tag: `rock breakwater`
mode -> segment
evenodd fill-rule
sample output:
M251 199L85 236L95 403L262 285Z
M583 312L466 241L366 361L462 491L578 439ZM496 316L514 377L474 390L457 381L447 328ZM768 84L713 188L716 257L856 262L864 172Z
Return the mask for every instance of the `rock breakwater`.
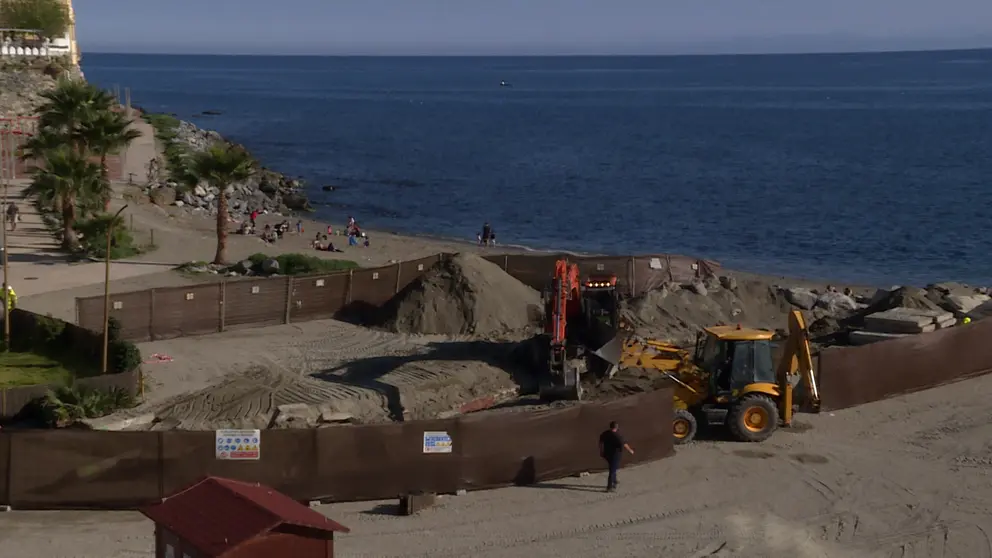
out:
M168 115L148 114L143 117L154 127L163 152L162 156L150 164L145 189L151 200L158 205L179 207L195 213L217 214L217 197L222 194L219 189L197 179L188 171L193 155L221 142L237 145L214 131L202 129L192 123ZM248 180L230 185L225 192L229 199L228 211L233 220L242 220L252 212L288 214L312 210L305 192L303 182L266 168L258 163L258 171Z

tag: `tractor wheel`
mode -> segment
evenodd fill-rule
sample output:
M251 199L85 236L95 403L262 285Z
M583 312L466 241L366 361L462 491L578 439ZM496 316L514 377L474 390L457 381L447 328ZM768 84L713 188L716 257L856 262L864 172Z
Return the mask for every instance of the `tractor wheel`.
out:
M744 442L760 442L769 438L777 429L779 422L778 410L773 400L762 394L748 394L743 397L732 406L727 418L727 425L731 434L736 440Z
M676 409L674 412L673 427L674 445L682 445L691 442L696 436L698 428L697 420L688 410L682 409Z

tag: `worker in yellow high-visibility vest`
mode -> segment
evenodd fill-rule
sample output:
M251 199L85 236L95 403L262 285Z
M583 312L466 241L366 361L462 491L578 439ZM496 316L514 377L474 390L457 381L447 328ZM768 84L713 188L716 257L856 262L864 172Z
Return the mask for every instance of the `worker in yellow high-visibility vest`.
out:
M8 312L12 310L16 307L17 297L16 293L10 285L7 285L4 295L4 299L6 303Z

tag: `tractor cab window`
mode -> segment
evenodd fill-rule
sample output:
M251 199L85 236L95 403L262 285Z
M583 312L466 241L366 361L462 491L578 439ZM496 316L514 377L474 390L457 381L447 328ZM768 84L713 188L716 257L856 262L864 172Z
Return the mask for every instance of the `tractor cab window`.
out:
M711 374L715 374L721 367L726 359L725 354L725 343L713 335L705 335L701 346L698 350L697 365L703 370Z
M754 353L754 341L740 341L733 344L733 351L730 375L730 389L740 389L755 382Z
M777 382L771 342L767 340L759 340L754 342L753 348L754 352L754 382L760 382L774 383Z

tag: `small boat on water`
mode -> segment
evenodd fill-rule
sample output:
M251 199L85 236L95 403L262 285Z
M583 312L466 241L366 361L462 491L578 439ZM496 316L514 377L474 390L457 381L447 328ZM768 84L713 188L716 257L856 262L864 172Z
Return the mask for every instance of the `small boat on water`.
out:
M500 83L500 87L511 87L513 86L509 83L505 81L501 81Z

